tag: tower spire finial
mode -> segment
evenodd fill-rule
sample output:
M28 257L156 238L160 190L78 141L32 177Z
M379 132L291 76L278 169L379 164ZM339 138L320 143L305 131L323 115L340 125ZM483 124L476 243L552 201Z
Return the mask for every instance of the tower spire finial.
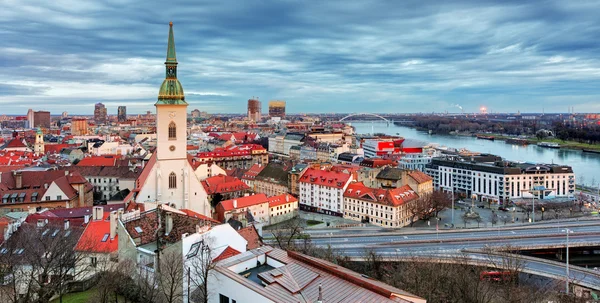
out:
M177 64L176 56L175 45L173 30L173 22L170 22L169 25L170 27L169 32L168 45L167 54L167 58L165 64Z

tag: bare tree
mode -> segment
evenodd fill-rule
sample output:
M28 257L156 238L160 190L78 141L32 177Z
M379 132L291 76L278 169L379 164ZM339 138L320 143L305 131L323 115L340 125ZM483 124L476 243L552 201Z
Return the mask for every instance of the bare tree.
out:
M172 251L168 252L163 252L161 259L160 271L157 278L158 286L163 301L169 303L180 302L183 296L183 285L184 267L183 256L176 251Z
M188 280L188 289L183 291L187 291L188 298L191 297L196 302L208 303L209 295L208 281L215 266L213 259L213 253L209 244L204 242L199 243L197 250L194 255L190 255L188 259L185 276ZM209 243L210 239L204 239ZM193 292L191 289L193 285Z
M428 199L430 208L434 211L435 216L438 217L439 212L447 208L451 207L452 201L451 194L445 191L441 190L435 190L430 194Z
M295 240L310 237L304 233L304 226L303 222L300 218L296 217L280 224L279 228L272 232L277 246L282 249L293 249L295 246Z
M21 301L16 297L20 297L26 302L47 302L53 295L57 294L61 303L63 294L68 291L69 282L76 279L84 272L76 266L84 256L75 252L75 247L83 230L82 228L59 224L44 224L39 226L25 223L19 229L2 247L2 260L5 270L5 277L10 277L8 283L10 287L3 287L3 292L9 297L9 302Z

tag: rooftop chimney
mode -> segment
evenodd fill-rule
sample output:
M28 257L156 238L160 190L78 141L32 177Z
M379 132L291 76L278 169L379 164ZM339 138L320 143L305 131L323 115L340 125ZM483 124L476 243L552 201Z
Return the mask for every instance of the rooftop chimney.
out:
M99 220L103 220L103 211L104 211L103 207L99 206L94 206L93 209L93 218L91 218L95 221Z
M172 213L170 212L166 212L165 225L165 235L169 235L173 228L173 222Z
M14 172L15 180L15 188L17 189L21 189L22 187L22 172L20 171L16 171Z
M110 226L109 224L110 230L110 239L113 241L116 235L117 219L117 211L112 211L110 214L109 221L110 219Z
M64 230L68 230L70 226L70 221L68 220L64 220Z
M237 201L235 198L233 201L233 208L236 209L237 209Z
M87 213L84 217L84 222L85 224L89 223L90 215L88 214Z

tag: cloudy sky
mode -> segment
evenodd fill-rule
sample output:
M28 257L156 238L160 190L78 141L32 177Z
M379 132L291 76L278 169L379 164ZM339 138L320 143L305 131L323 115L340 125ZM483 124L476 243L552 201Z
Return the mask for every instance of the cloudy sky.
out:
M169 21L173 21L180 77L191 109L226 113L245 112L247 98L258 96L265 112L269 99L287 100L287 111L294 113L329 112L459 112L461 106L467 112L477 111L480 106L486 106L493 111L564 112L572 105L579 112L600 112L600 1L410 1L267 1L197 1L116 0L96 1L1 0L0 8L0 114L26 114L27 108L92 115L94 102L103 102L114 115L118 105L127 105L129 114L152 110L163 77Z

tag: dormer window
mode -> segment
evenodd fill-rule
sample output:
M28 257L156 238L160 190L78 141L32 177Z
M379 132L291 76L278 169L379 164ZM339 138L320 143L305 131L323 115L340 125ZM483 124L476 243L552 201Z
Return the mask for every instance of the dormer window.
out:
M176 124L173 122L171 122L168 127L168 139L171 140L176 140Z

